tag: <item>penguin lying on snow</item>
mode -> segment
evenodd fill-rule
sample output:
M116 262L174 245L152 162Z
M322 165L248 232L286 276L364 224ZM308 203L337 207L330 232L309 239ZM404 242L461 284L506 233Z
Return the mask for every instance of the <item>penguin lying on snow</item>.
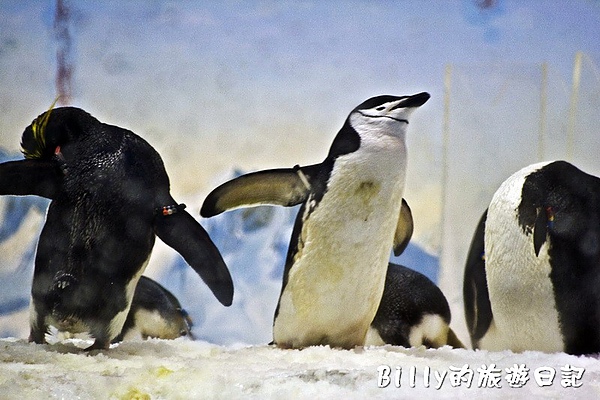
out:
M490 350L565 352L576 355L600 352L600 179L585 173L565 161L532 164L507 179L496 192L474 235L465 269L464 284L465 313L473 347Z
M112 342L118 342L127 339L133 335L139 335L144 339L150 338L173 339L183 336L187 336L193 340L193 336L191 332L192 321L187 312L182 308L180 303L174 295L158 283L142 275L136 287L130 310L121 332Z
M282 289L275 315L273 331L274 343L282 348L298 348L315 345L349 348L364 344L366 335L381 300L391 247L398 255L404 250L412 233L412 217L409 207L403 200L406 164L405 132L410 114L430 98L428 92L409 96L379 96L366 100L351 112L333 142L328 155L322 163L308 166L261 171L241 176L216 188L206 199L201 210L201 216L210 217L233 208L263 204L293 206L302 203L292 234L285 265Z
M96 339L90 349L105 349L121 331L129 310L136 285L149 259L156 235L182 255L224 305L231 305L233 293L232 280L219 252L203 228L169 194L169 180L159 154L144 140L130 131L102 123L80 108L64 107L50 110L40 115L24 131L21 144L25 160L0 163L0 194L15 195L37 195L51 199L45 223L38 242L33 281L30 323L30 341L43 344L49 324L62 331L76 332L87 331Z
M365 345L380 345L389 344L410 347L424 346L437 348L447 344L456 347L465 347L449 327L451 316L451 312L447 301L441 290L428 278L423 274L400 265L389 263L383 294L378 310L372 322L365 341Z

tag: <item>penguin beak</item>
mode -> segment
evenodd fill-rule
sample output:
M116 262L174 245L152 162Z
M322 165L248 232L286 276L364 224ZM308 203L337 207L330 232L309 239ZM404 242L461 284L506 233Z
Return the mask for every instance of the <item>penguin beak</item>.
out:
M423 92L410 96L406 98L401 101L390 110L391 111L398 108L414 108L422 106L430 98L430 94L426 92Z

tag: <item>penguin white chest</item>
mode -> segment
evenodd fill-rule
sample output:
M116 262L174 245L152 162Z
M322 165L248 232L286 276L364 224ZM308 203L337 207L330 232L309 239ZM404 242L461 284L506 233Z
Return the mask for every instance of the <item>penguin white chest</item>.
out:
M563 343L552 283L549 276L551 269L548 254L548 243L544 244L540 251L539 256L535 254L532 234L524 232L518 222L518 209L521 198L521 192L526 176L541 166L539 164L515 174L503 183L494 196L490 204L485 231L486 274L493 316L493 322L485 336L480 341L480 348L491 350L501 350L510 349L514 351L534 350L550 352L563 351Z
M278 345L286 347L301 347L323 344L347 348L363 344L366 333L379 305L401 205L405 176L405 148L402 140L391 141L385 146L363 146L355 152L338 158L331 173L326 192L313 211L309 198L293 264L289 270L287 283L281 295L277 316L274 323L274 340Z

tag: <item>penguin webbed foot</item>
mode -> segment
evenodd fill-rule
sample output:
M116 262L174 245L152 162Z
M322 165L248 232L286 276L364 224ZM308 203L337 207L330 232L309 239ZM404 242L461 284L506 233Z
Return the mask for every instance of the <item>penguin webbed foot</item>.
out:
M49 332L49 326L45 323L45 319L46 311L41 307L35 306L34 310L36 318L30 322L30 333L28 338L28 342L32 343L41 344L46 344L46 336Z
M45 339L46 332L42 331L40 335L40 332L30 332L30 334L28 338L28 342L31 343L41 344L45 344L47 343Z

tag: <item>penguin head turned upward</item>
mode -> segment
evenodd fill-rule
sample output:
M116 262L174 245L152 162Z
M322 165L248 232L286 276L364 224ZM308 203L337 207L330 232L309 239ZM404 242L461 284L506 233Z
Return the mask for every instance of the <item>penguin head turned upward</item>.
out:
M409 118L413 111L427 102L430 97L429 93L423 92L409 96L400 96L382 95L373 97L358 105L349 115L342 129L332 144L329 156L336 156L354 151L360 147L361 141L378 140L384 139L386 136L403 139L409 122ZM344 134L349 128L358 134L350 138Z
M30 125L26 127L22 135L21 142L21 149L24 156L27 159L49 160L56 155L58 149L67 143L75 140L90 131L89 127L95 125L99 124L99 121L88 113L81 109L73 107L66 107L54 108L54 102L49 109L34 119Z

